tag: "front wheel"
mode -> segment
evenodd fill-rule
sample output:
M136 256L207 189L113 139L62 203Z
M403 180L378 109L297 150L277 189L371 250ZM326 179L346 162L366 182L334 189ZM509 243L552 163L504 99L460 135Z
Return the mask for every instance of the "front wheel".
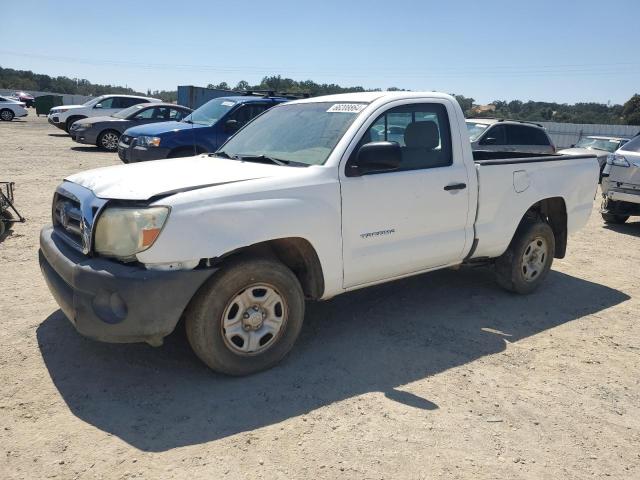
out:
M3 121L10 121L14 118L14 114L12 110L6 109L4 109L0 111L0 119Z
M301 329L304 316L304 295L298 280L291 270L277 260L256 258L232 261L213 276L198 292L185 312L185 323L188 340L197 356L213 370L230 375L246 375L270 368L276 364L291 350Z
M110 152L114 152L117 151L120 134L113 130L105 130L98 135L97 145L102 148Z
M601 213L602 217L605 223L610 224L624 224L629 218L629 216L622 215L618 215L607 213Z
M541 219L527 221L520 225L507 251L495 262L497 282L504 288L510 291L522 294L532 293L540 285L547 275L551 267L555 252L555 238L551 227Z

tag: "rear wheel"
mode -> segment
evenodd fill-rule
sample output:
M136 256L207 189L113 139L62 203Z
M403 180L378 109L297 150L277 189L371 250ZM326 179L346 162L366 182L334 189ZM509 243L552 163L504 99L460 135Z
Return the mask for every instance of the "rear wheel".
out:
M497 282L507 290L522 294L530 293L537 289L549 272L555 253L555 238L551 227L543 219L529 220L520 225L507 251L495 262Z
M10 121L14 118L14 114L12 110L8 109L3 109L1 110L0 111L0 119L3 121Z
M610 224L624 224L629 218L629 216L622 215L618 215L607 213L601 213L602 217L605 223Z
M106 130L101 132L97 140L97 146L98 146L110 152L116 152L118 148L118 144L120 135L117 131L113 130Z
M256 258L232 261L213 276L198 292L185 312L185 323L188 340L197 356L213 370L230 375L246 375L275 366L291 349L302 327L304 313L304 297L299 281L287 267L276 260Z

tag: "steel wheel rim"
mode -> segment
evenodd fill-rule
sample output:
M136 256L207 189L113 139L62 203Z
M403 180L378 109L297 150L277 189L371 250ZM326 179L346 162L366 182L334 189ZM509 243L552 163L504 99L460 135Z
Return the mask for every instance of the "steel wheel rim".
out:
M101 143L104 148L109 150L113 150L117 148L119 137L115 134L111 132L104 134L102 137Z
M538 279L541 274L544 270L548 256L548 242L542 237L535 237L526 247L523 253L521 265L521 270L524 280L528 282L532 282Z
M6 110L0 112L0 115L3 120L10 120L12 117L12 113Z
M284 330L288 315L288 310L284 299L274 286L263 283L258 283L249 286L237 292L227 304L224 310L221 325L221 331L225 344L233 353L243 356L251 356L259 354L265 351L275 344Z

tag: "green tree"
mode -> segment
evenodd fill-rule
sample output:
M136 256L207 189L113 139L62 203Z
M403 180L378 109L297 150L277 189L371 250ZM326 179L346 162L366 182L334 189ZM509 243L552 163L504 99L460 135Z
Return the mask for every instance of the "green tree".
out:
M632 125L640 125L640 94L634 94L624 105L621 113L625 124Z

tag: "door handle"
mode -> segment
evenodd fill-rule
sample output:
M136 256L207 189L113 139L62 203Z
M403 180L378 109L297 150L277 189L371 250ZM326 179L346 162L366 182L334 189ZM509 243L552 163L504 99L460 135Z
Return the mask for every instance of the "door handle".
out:
M464 183L458 183L454 184L446 185L444 188L445 191L461 190L466 188L467 185Z

